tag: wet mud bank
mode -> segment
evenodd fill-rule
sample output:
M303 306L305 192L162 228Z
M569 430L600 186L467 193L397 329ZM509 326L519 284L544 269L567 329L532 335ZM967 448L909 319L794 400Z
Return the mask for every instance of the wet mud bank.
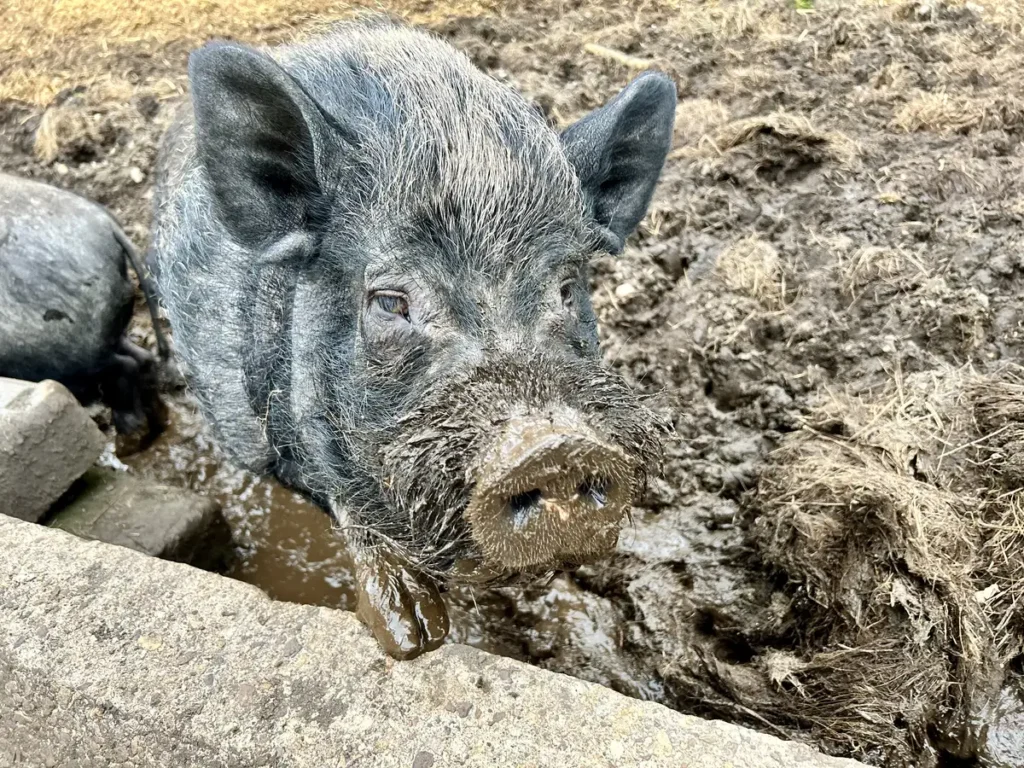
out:
M1024 280L1024 40L1014 3L818 3L817 14L796 14L790 2L647 4L638 10L591 4L510 4L486 16L438 20L433 26L493 75L521 87L557 127L605 101L641 69L654 66L674 76L681 97L674 149L649 215L621 258L596 260L592 282L606 357L674 427L666 443L666 473L651 486L611 559L531 586L450 591L451 639L698 714L725 719L881 766L1014 766L1024 763L1019 731L1024 578L1014 554L1024 550L1024 513L1019 513L1022 335ZM145 240L155 143L182 88L187 45L172 43L151 52L126 46L105 77L67 89L46 105L9 101L0 105L0 168L57 183L109 205L139 243ZM323 513L275 483L235 470L222 459L185 393L174 393L171 429L148 449L124 459L133 471L212 495L223 504L238 549L229 575L260 586L276 599L352 609L350 564ZM134 339L152 344L140 305Z

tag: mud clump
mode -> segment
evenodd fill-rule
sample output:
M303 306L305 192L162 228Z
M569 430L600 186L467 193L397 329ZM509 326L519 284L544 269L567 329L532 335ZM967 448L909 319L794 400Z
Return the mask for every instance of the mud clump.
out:
M826 163L835 163L843 167L854 162L857 155L857 148L854 142L839 132L821 130L804 117L779 112L768 115L741 119L723 125L714 133L705 135L695 148L683 148L677 152L676 157L702 160L701 172L722 178L739 177L753 174L765 179L778 182L801 177Z
M747 503L750 539L763 563L785 579L795 626L792 649L764 652L761 664L781 697L781 708L834 749L891 765L935 765L940 754L970 759L984 739L984 716L1000 693L1009 663L1021 650L1020 610L1024 570L1011 554L1024 544L1020 502L987 467L1011 451L1024 434L1019 374L1011 371L984 376L964 369L907 376L877 399L832 395L811 412L806 428L786 438L767 462L758 488Z

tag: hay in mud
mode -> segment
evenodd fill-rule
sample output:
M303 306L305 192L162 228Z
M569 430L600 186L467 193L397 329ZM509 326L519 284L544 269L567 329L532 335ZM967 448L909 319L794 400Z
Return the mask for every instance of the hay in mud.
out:
M974 417L982 436L978 442L976 460L980 471L989 471L998 485L990 491L992 498L978 513L976 520L983 537L984 578L979 586L985 609L997 631L1000 655L1003 659L1012 659L1024 652L1024 378L1015 370L1000 381L982 379L972 384L969 395Z
M844 292L855 297L864 289L875 283L882 283L885 287L897 290L907 290L927 279L928 269L921 259L904 248L892 247L867 246L859 249L847 260L840 265L839 285Z
M785 278L779 254L772 245L755 237L747 237L735 243L724 251L717 259L716 270L728 288L756 300L767 309L779 309L784 305L785 291Z
M1024 568L1016 557L1024 544L1024 508L1018 491L1007 492L998 479L1018 482L1013 460L1001 474L987 470L1024 445L1024 387L1014 372L983 376L970 370L946 368L897 380L892 390L874 399L832 393L813 411L806 427L788 437L770 458L753 501L750 537L763 563L785 578L794 600L795 649L765 653L761 664L781 694L786 715L810 726L816 737L842 751L891 766L932 765L940 752L967 757L978 739L979 716L998 693L1009 661L1021 651Z
M730 121L730 114L728 108L720 101L702 98L681 99L677 109L677 113L686 115L686 120L677 120L674 130L673 144L678 147L697 144L713 131Z
M130 140L131 133L143 120L144 113L157 111L159 100L178 96L177 90L168 83L163 83L144 98L136 98L135 91L131 84L123 80L107 77L91 84L70 90L43 112L34 136L33 152L42 163L49 164L59 160L80 162L92 160L113 148L117 142Z
M766 115L740 119L722 125L714 132L705 136L696 147L682 147L670 156L699 161L702 173L715 177L745 177L751 175L779 180L794 175L798 177L815 168L827 164L843 167L849 166L856 160L859 150L852 140L840 132L821 129L805 117L779 111Z
M930 131L942 134L961 133L977 130L1015 130L1024 123L1024 105L1018 99L1008 98L981 99L968 97L955 97L945 93L930 93L924 92L914 97L898 110L894 118L894 127L906 132Z

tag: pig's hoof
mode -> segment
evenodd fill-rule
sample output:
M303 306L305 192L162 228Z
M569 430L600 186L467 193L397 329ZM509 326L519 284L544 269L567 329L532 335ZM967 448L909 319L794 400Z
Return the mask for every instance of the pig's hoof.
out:
M449 621L446 609L436 585L429 578L415 573L406 565L391 555L376 554L359 566L357 573L359 594L357 615L371 630L385 651L395 659L408 660L439 647L449 631Z

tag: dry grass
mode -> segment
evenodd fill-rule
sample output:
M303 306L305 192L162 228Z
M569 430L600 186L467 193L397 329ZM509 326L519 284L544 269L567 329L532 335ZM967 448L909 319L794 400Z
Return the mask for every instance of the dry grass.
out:
M698 98L681 100L678 106L673 143L676 147L696 144L730 120L730 115L728 110L721 102L707 99Z
M88 155L97 148L116 140L119 131L129 131L141 118L135 105L137 91L131 84L122 79L103 77L81 92L46 110L43 114L35 134L33 151L43 163L51 163L60 158ZM146 91L151 98L172 97L180 93L173 85L164 80Z
M943 6L950 8L961 8L970 6L977 10L982 20L1011 32L1020 32L1024 27L1024 0L918 0L914 3L903 0L856 0L859 5L889 6L901 17L915 16L927 18L929 7L939 12Z
M886 65L873 76L871 83L874 89L885 89L889 92L901 93L910 90L919 80L918 74L911 69L906 62L894 61Z
M83 151L87 147L103 143L104 135L99 126L89 115L79 111L60 106L48 109L42 118L35 135L33 150L37 157L43 162L48 164L53 162L65 152Z
M897 111L893 120L894 127L905 132L928 131L942 134L961 133L976 130L1012 130L1024 124L1024 103L1015 97L998 94L979 96L953 96L944 92L919 92Z
M626 54L621 51L595 43L587 43L582 47L586 52L599 57L608 59L629 69L641 71L653 68L657 65L656 60L632 56Z
M770 244L752 236L738 241L728 248L718 257L715 268L716 272L728 288L756 300L766 309L771 310L781 309L784 303L785 293L785 279L781 261L777 252Z
M756 91L770 86L776 82L780 75L777 70L755 65L756 66L737 67L729 71L728 75L729 79L733 84L737 93L745 91L750 92Z
M912 132L925 130L940 133L962 132L980 126L986 115L985 107L973 99L966 97L955 97L945 93L920 93L909 101L898 110L893 121L895 127L906 132Z
M0 85L0 99L18 99L41 105L48 104L56 93L69 85L88 84L111 70L111 60L120 46L139 45L155 52L168 43L196 44L216 36L256 42L268 39L285 39L319 21L343 18L361 10L377 10L392 13L416 23L434 23L453 16L475 16L499 11L500 0L447 0L437 3L390 0L182 0L63 0L59 2L32 2L28 0L7 0L0 23L0 70L5 73Z
M90 84L98 75L111 72L120 48L137 45L158 55L167 44L194 45L213 36L254 42L285 40L323 21L343 18L361 10L377 10L395 14L415 23L436 24L447 18L496 15L528 6L523 0L443 0L433 3L423 0L158 0L68 0L42 2L6 0L0 19L0 99L18 99L44 106L64 87ZM649 66L644 57L616 56L614 40L604 40L604 32L622 27L636 30L653 17L684 38L709 38L722 45L753 41L770 46L801 33L805 23L789 4L773 0L647 0L634 8L605 8L609 26L590 34L591 43L606 47L600 54L619 58L627 67L638 68ZM862 14L875 13L886 3L875 0L852 0ZM1019 16L1003 7L992 15L1007 24L1017 23Z
M682 0L670 4L676 6L676 13L671 23L688 36L697 37L706 36L720 43L732 42L751 37L770 39L781 37L785 31L784 16L789 11L773 0L713 0L707 3L696 0Z
M844 292L855 296L867 286L873 283L881 283L895 289L903 289L919 282L927 276L928 270L923 262L903 247L878 247L872 246L859 249L848 259L840 261L840 286Z
M434 4L423 0L236 0L61 0L57 2L6 1L0 22L0 99L13 98L44 106L64 87L91 83L97 75L110 71L120 48L137 45L158 54L166 44L193 45L212 37L226 37L253 42L285 40L321 21L343 18L364 9L386 11L417 23L436 24L447 18L492 15L527 7L523 0L443 0ZM656 62L622 52L604 33L618 29L639 30L647 19L656 19L685 38L708 38L723 46L750 43L770 47L800 34L816 15L800 16L790 4L775 0L646 0L634 8L607 8L608 26L588 34L597 56L611 57L630 69L646 68ZM1024 13L1024 0L983 1L985 19L1008 29L1020 29ZM907 6L900 0L851 0L858 13L848 27L857 28L859 19L892 14L889 8Z
M966 5L970 3L983 9L982 17L987 21L1012 33L1018 34L1024 31L1024 0L957 0L950 5Z
M1022 56L1018 46L1013 45L1013 35L994 48L989 45L979 44L978 40L960 30L935 35L934 46L944 54L943 61L935 62L932 71L939 85L946 84L950 87L966 87L971 92L977 87L985 88L984 82L996 83L1015 79L1020 70Z

